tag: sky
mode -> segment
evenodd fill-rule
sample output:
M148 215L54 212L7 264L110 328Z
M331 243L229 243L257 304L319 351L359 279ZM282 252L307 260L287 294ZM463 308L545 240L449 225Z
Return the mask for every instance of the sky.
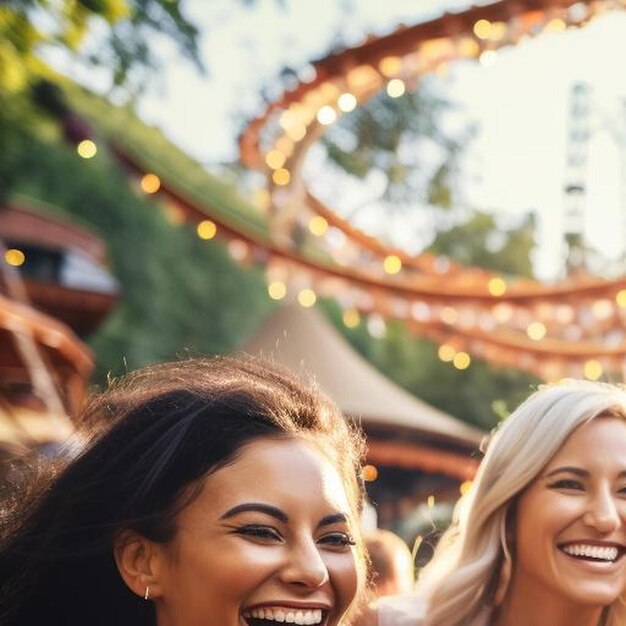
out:
M581 30L549 34L500 51L494 64L486 68L476 61L452 64L445 80L450 98L457 104L466 122L475 124L479 132L466 151L463 186L468 205L506 215L519 215L533 210L538 220L538 248L534 261L537 274L548 281L561 277L563 266L563 192L567 146L567 128L570 89L575 82L584 81L591 85L592 100L584 234L589 244L616 260L626 247L626 228L623 201L626 146L626 74L620 70L621 60L626 58L626 12L611 12ZM160 127L168 137L209 168L237 158L236 140L244 122L261 111L260 91L264 88L271 94L281 67L303 68L310 61L325 55L336 40L354 46L368 33L384 35L401 23L409 25L470 4L456 0L314 0L258 0L249 9L232 0L187 0L183 11L201 30L202 54L210 71L205 77L183 60L170 41L156 42L165 67L139 100L139 114L146 122Z

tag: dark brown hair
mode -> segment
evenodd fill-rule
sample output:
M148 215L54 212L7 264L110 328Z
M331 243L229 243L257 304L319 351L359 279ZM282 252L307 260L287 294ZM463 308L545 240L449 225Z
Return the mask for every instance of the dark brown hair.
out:
M304 437L315 441L340 472L355 518L361 510L363 492L360 477L360 464L363 447L361 434L343 418L336 406L312 386L275 365L248 357L224 357L163 364L140 370L112 384L107 391L92 398L78 425L83 447L37 476L31 495L3 519L0 559L0 622L4 625L141 625L155 623L151 605L135 597L120 580L112 554L113 539L122 529L132 529L153 540L164 542L174 536L176 515L198 494L203 477L234 461L244 445L262 437Z

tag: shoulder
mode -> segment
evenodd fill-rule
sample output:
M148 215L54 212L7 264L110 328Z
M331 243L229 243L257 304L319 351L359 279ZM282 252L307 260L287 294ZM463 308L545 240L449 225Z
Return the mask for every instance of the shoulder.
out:
M425 607L423 599L416 594L406 594L408 595L384 597L379 600L377 604L378 621L377 626L421 626L425 612Z

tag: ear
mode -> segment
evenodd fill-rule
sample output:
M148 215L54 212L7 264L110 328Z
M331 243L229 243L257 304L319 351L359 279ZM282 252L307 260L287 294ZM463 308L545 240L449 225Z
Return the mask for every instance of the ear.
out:
M115 538L113 548L114 556L119 573L129 589L142 598L149 595L150 600L162 596L162 587L159 580L159 574L163 557L163 549L161 545L132 530L122 530Z

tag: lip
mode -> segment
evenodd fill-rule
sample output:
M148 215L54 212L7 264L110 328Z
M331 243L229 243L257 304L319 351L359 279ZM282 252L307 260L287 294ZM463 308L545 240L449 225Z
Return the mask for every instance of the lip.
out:
M604 541L584 539L575 539L558 543L557 546L560 548L573 545L587 545L595 547L614 547L621 551L626 551L626 545L622 543L618 542L610 541Z
M333 608L329 603L291 600L278 600L254 604L246 606L242 609L242 612L257 609L271 607L294 609L307 609L305 610L319 609L323 611L329 611Z

